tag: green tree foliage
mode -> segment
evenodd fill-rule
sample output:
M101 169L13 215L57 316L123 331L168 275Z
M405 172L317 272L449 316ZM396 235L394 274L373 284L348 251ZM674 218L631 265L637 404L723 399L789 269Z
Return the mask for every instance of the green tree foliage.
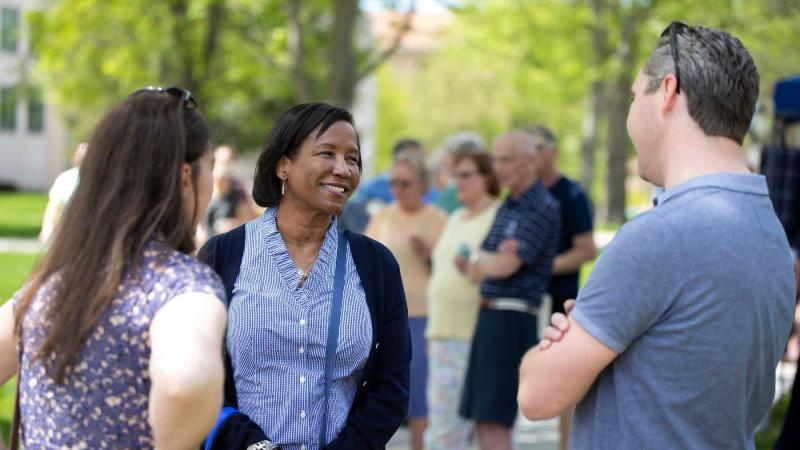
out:
M87 137L98 119L108 108L129 93L144 86L178 84L192 91L212 126L213 136L217 142L230 141L245 149L259 146L274 117L297 101L335 100L347 106L352 100L352 84L382 61L380 54L374 54L357 34L367 30L359 11L351 6L352 0L239 0L144 0L133 2L118 0L62 0L53 2L42 11L29 14L37 60L35 76L65 118L69 129L79 138ZM350 27L344 29L333 25L342 22ZM334 29L340 30L334 47ZM342 65L357 65L344 71ZM337 79L337 86L332 87L331 78Z
M67 121L69 129L81 137L88 136L99 117L112 105L129 93L144 86L179 84L192 91L212 124L217 140L235 139L243 146L257 145L262 139L269 113L292 102L292 94L286 73L285 46L286 35L284 15L280 3L275 1L257 1L217 2L213 0L145 0L134 2L91 0L63 0L31 16L33 35L37 37L34 47L37 56L36 75Z
M560 162L568 174L578 178L581 173L580 147L593 81L602 82L605 93L597 119L597 139L592 143L597 157L592 195L601 207L606 201L608 186L613 183L625 184L624 176L608 179L604 174L608 165L607 135L624 127L624 120L614 119L611 130L606 127L610 116L615 102L628 95L612 85L620 80L633 79L663 30L672 19L726 29L740 38L754 56L761 75L762 100L767 102L777 79L800 71L800 46L792 44L800 33L800 8L796 1L766 0L712 0L707 2L640 0L617 1L605 0L494 0L490 1L464 1L452 9L456 18L444 37L440 48L425 58L416 74L402 78L383 74L378 78L381 90L377 141L381 152L388 152L393 139L408 134L419 136L430 145L436 145L446 134L463 129L472 129L491 139L504 130L533 122L546 123L560 136ZM605 35L605 54L597 55L595 27ZM626 24L633 27L623 40ZM632 156L630 145L620 150ZM634 58L623 58L630 48ZM396 111L397 105L406 105L402 111Z
M531 7L531 2L476 2L456 11L456 20L444 35L441 49L425 58L416 74L402 77L388 75L385 67L379 78L380 99L378 141L379 151L387 151L396 138L406 135L419 136L430 147L438 145L447 135L455 131L469 129L491 138L512 126L522 126L534 122L545 122L556 128L579 126L586 84L592 75L583 61L589 57L590 48L587 33L578 33L587 27L591 17L587 8L556 1L537 2L537 8ZM403 112L389 111L404 104Z

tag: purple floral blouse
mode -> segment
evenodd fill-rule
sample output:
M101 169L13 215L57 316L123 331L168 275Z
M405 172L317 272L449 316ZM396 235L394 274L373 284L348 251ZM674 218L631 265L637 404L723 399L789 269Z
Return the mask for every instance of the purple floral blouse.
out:
M90 332L72 367L68 371L63 385L57 385L52 377L47 374L42 360L32 358L42 343L49 324L43 313L59 277L53 276L37 292L22 324L22 338L20 342L21 364L20 406L23 429L23 439L25 448L91 449L148 449L154 447L152 433L148 420L148 403L150 384L148 368L150 355L149 328L153 317L162 306L180 294L195 292L208 293L224 299L223 285L216 274L207 266L157 240L152 240L145 246L139 276L135 278L126 272L115 299Z

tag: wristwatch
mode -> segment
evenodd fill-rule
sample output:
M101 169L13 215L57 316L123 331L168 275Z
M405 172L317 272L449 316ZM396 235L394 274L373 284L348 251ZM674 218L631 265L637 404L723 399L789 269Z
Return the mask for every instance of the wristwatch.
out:
M481 252L479 251L474 253L469 257L469 261L470 265L477 265L479 262L481 258Z
M247 447L247 450L281 450L281 447L274 444L268 440L264 440L253 444Z

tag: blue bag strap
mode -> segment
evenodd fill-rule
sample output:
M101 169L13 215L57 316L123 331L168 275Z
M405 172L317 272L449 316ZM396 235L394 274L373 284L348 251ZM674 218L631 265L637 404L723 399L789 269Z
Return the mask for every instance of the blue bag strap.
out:
M320 438L320 449L326 445L327 421L332 374L335 364L335 360L341 314L346 267L346 259L348 243L345 233L341 231L338 237L333 296L333 301L331 305L325 358L324 375L324 405Z
M222 408L222 409L214 426L210 433L208 435L205 441L203 446L204 450L210 450L213 443L216 435L219 429L224 423L229 416L239 411L234 408L229 406Z

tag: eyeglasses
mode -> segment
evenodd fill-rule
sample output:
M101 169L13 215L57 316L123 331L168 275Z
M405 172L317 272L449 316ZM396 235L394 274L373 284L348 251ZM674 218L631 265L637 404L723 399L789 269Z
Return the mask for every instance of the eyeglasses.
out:
M478 172L476 171L464 171L462 172L454 172L453 174L454 178L458 179L459 180L465 180L470 178L478 174Z
M164 93L176 98L180 99L182 105L187 109L195 109L199 106L190 91L175 86L171 86L164 88L160 87L148 86L132 93L131 96L146 92L153 93Z
M406 180L395 179L389 181L389 184L391 188L397 188L404 189L408 188L412 185L412 181Z
M690 28L688 24L678 21L672 21L668 26L661 34L661 39L669 34L669 39L673 61L674 62L676 82L676 93L680 93L680 76L678 60L679 62L679 55L677 43L677 35L682 31Z

